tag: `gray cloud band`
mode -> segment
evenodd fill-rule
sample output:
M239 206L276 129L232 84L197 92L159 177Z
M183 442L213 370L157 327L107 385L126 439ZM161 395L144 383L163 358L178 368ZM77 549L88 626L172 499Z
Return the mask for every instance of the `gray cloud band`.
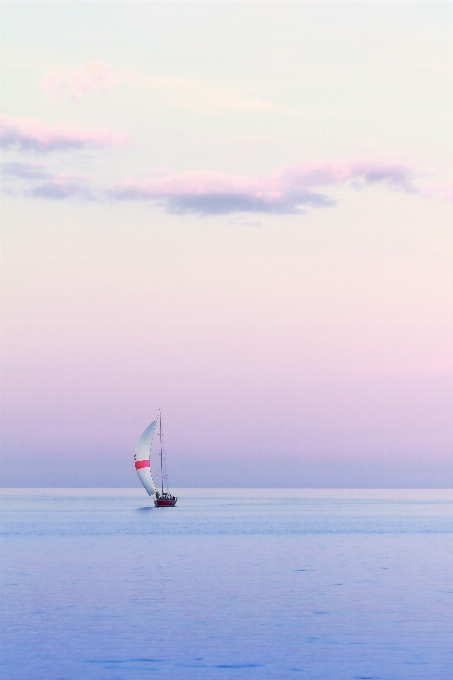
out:
M130 187L113 189L108 195L115 200L148 200L165 209L168 213L177 214L220 215L240 212L251 213L256 212L274 214L299 214L305 212L301 206L318 207L330 207L336 204L334 200L322 194L309 191L294 192L277 200L271 201L267 198L238 192L215 192L195 194L172 194L152 195L148 192Z

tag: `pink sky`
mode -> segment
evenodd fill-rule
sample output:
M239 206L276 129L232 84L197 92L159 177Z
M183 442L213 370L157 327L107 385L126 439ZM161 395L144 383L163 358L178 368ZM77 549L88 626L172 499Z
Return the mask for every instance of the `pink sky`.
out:
M433 486L451 485L453 353L451 110L447 94L451 85L451 14L445 3L314 3L262 4L230 3L170 4L107 3L91 14L88 3L38 5L6 3L4 13L2 112L2 238L3 484L8 485L135 485L131 456L137 437L161 407L165 420L170 471L178 485L311 486Z

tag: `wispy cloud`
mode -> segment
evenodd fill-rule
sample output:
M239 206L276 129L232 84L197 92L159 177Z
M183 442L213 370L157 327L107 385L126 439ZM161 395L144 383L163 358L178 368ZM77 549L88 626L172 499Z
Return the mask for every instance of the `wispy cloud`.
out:
M125 181L114 186L104 186L93 177L59 172L44 164L11 162L2 164L2 173L6 179L4 190L15 194L52 199L62 199L74 197L87 200L110 201L146 201L172 214L227 215L236 213L301 214L310 208L326 208L336 205L339 188L349 187L359 190L375 185L410 195L437 196L446 200L453 200L453 191L451 186L441 184L419 185L418 181L421 176L404 165L363 159L351 159L342 161L324 161L308 162L286 167L265 176L253 178L211 171L175 172L160 168L155 170L143 181Z
M7 162L5 162L0 164L0 168L2 177L20 179L28 181L41 180L49 179L52 176L44 165L37 163Z
M114 135L107 130L82 127L69 124L46 125L42 120L23 117L19 118L4 115L0 117L0 146L6 149L11 148L26 151L46 152L55 151L113 147L127 144L129 140L123 135Z
M210 112L224 110L249 112L271 111L290 114L291 109L265 100L195 79L152 75L128 69L112 69L108 64L101 62L93 62L77 67L53 70L45 73L39 80L39 84L49 97L56 101L66 99L75 101L93 91L105 91L121 85L130 85L140 88L164 92L168 95L167 104L173 107Z
M423 187L422 193L427 196L433 196L438 197L444 200L453 201L453 185L446 183L432 183L434 184L429 184Z
M77 197L93 201L96 197L95 192L90 185L91 178L80 174L57 172L47 165L28 162L4 162L0 166L3 188L3 192L14 195L37 197L52 199L63 199L73 197Z
M114 72L108 65L101 62L85 63L81 67L71 68L57 69L47 72L40 78L39 83L43 90L53 99L69 99L76 100L92 91L109 89L129 80L130 76L130 72L124 69Z
M58 200L76 197L86 200L96 200L96 196L87 184L82 181L69 177L59 176L61 177L55 177L32 188L26 193L30 196L54 200Z
M337 202L325 191L347 184L359 188L379 183L391 189L413 194L418 191L414 184L415 174L403 165L367 160L354 159L345 161L309 162L287 167L264 177L251 179L243 175L229 175L210 171L178 173L158 169L148 180L140 182L126 181L110 191L110 197L120 200L150 200L172 213L223 214L238 212L256 212L280 214L302 213L306 207L322 208L332 206Z

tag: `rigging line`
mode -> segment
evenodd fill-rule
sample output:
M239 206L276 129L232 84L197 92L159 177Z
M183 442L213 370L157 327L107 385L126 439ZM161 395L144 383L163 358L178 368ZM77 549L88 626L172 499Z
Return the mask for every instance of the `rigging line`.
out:
M159 426L160 448L160 454L161 478L161 482L162 496L164 492L163 485L163 457L162 436L162 428L161 417L161 413L159 410Z

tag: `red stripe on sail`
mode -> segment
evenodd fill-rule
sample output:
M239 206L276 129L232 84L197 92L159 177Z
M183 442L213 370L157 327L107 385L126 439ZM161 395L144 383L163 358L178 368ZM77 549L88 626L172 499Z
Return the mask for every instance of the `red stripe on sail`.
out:
M150 463L149 460L141 460L135 462L135 467L137 470L142 468L149 467L150 467Z

